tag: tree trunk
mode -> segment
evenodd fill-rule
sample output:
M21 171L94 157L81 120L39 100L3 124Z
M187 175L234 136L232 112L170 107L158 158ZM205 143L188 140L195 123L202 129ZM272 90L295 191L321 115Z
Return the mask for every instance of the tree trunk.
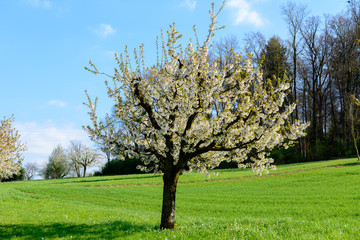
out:
M77 176L77 177L81 177L80 170L80 168L78 164L76 162L75 165L75 169Z
M83 168L83 177L86 177L86 167L88 166L84 165Z
M163 177L164 186L163 187L163 199L162 212L160 229L174 229L175 225L175 203L176 189L180 172L173 169L169 170L165 170Z
M358 161L360 161L360 157L359 152L356 141L355 143L354 143L357 155Z

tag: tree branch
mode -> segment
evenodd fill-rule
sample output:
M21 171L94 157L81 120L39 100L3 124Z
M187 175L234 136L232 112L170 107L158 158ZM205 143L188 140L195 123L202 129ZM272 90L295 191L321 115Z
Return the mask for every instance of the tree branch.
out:
M153 127L158 130L161 130L161 128L159 124L157 122L153 113L151 105L146 102L144 97L139 88L139 83L134 83L134 89L135 87L134 94L137 98L138 98L140 106L142 106L147 113L151 122ZM138 78L133 80L133 81L135 80L139 81L142 79Z

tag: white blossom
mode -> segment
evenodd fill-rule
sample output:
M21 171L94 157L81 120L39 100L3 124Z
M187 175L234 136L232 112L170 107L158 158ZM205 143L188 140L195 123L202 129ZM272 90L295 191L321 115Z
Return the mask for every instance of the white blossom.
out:
M0 127L0 180L5 179L10 177L14 174L17 174L21 168L21 162L23 161L23 157L22 152L27 149L26 145L20 142L20 136L15 128L12 128L11 124L15 120L12 118L7 118L9 119L4 118L1 122Z
M89 99L90 116L94 124L86 128L94 140L111 141L125 153L141 157L147 162L156 162L154 171L160 171L168 164L180 169L187 167L191 170L204 172L219 165L221 161L230 159L237 162L240 167L252 167L255 172L266 172L273 161L266 153L279 146L289 146L299 137L304 135L304 130L308 125L297 122L293 124L288 120L296 104L284 107L284 101L290 86L285 80L275 87L270 82L263 79L261 70L253 66L250 57L244 59L239 53L233 52L233 63L219 69L218 61L208 62L207 58L216 27L216 14L211 13L211 22L207 39L202 44L189 42L183 50L178 42L182 36L175 30L175 24L171 25L167 33L168 39L161 43L162 61L148 69L144 67L143 45L135 54L136 70L132 67L127 48L124 53L116 57L118 66L113 77L114 86L107 82L109 98L113 98L116 118L124 122L129 134L125 139L114 139L102 134L104 125L96 116L96 103Z

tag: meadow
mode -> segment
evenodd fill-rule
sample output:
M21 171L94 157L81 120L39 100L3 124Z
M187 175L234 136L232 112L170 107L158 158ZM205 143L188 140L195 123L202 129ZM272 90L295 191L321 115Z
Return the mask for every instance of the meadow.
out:
M149 174L102 177L74 178L55 180L44 180L4 183L0 183L0 239L360 239L360 166L355 158L328 161L283 165L272 171L267 175L257 176L248 169L217 170L218 175L212 175L208 178L198 173L183 173L177 190L176 221L176 231L159 231L162 196L162 176Z

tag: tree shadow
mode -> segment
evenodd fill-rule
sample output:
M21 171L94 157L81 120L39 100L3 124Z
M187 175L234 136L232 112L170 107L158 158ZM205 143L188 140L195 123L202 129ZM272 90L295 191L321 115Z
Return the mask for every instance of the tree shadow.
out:
M141 232L150 232L159 229L156 226L143 224L141 225L137 225L131 222L118 220L119 221L114 221L95 224L80 224L76 225L68 223L57 223L44 225L28 224L18 224L14 225L10 224L0 224L0 239L9 239L16 238L32 240L33 239L51 239L55 238L68 239L110 239L121 238Z
M114 177L114 178L106 179L102 179L101 177L97 179L78 178L71 178L75 180L73 181L67 181L52 183L53 184L64 184L68 185L70 184L85 183L98 182L117 181L127 180L138 179L142 179L159 178L163 176L158 175L146 176L142 176L139 174L141 176L124 177L115 177L118 175L114 175ZM107 175L106 177L108 177ZM66 180L68 180L67 178Z
M338 165L340 166L344 166L342 167L349 166L355 166L360 165L360 162L351 162L353 163L349 163Z

